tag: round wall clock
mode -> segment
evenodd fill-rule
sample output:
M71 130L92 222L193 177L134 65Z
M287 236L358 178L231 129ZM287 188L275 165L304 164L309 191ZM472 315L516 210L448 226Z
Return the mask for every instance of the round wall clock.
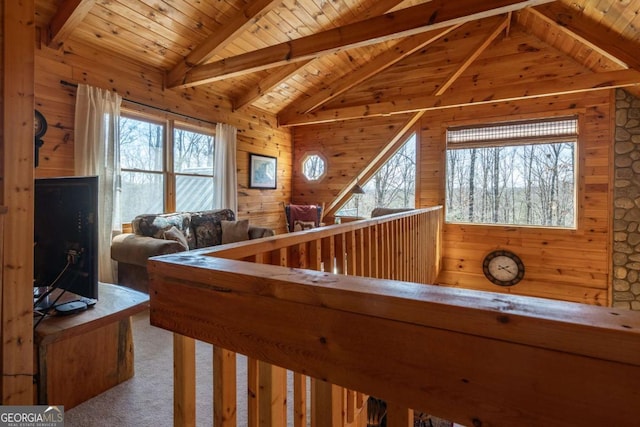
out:
M47 123L45 117L38 110L34 110L34 124L35 136L36 140L41 138L46 133L47 129Z
M525 270L524 265L520 258L513 252L505 250L495 250L486 255L483 261L483 274L493 283L500 286L512 286L521 281L524 276Z

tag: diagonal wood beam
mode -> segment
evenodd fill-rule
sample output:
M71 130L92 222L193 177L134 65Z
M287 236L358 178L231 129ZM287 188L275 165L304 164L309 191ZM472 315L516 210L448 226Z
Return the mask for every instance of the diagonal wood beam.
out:
M633 42L622 38L616 33L582 15L575 12L570 8L559 2L554 2L553 4L545 5L538 8L533 8L528 11L554 26L570 36L575 38L602 55L623 66L640 70L640 58L637 54L639 46L633 47Z
M538 82L534 85L530 84L519 84L496 88L455 92L444 97L430 96L368 104L366 105L329 110L322 110L304 115L300 115L290 120L286 121L279 119L279 125L284 127L337 121L368 117L381 116L439 109L500 102L584 92L588 91L640 85L640 72L633 70L619 70L608 72L576 75L570 78L553 79Z
M96 2L96 0L63 0L60 4L55 15L52 17L47 30L48 46L55 49L61 46L71 33L82 21L87 15Z
M345 203L346 203L351 195L351 191L355 184L359 182L366 183L380 168L406 141L407 134L420 119L423 115L425 111L421 111L412 115L400 129L378 153L370 163L357 174L329 204L326 208L325 216L332 216Z
M435 30L409 37L396 45L393 49L386 51L372 59L370 62L331 85L323 89L315 94L295 105L297 111L301 113L306 113L314 110L366 80L390 67L410 55L448 34L463 24L458 24L447 28Z
M488 36L476 46L473 49L457 68L445 81L440 88L435 91L434 95L439 96L443 94L468 68L507 27L510 20L510 14L503 19L501 19Z
M194 49L167 74L167 87L174 87L185 78L186 73L192 68L196 66L204 63L210 59L231 41L262 17L280 4L283 0L255 0L250 2L244 9L240 11L228 22L210 36Z
M318 33L272 46L196 67L189 71L181 84L172 87L189 87L238 76L287 64L314 58L320 55L356 47L364 46L409 36L473 20L505 13L527 7L545 3L553 0L488 0L481 2L474 0L459 0L455 2L444 0L436 0L422 4Z
M265 78L260 81L248 91L232 101L234 111L241 109L258 99L265 94L271 91L283 81L295 74L300 68L311 62L311 60L307 60L307 61L288 64L271 73Z
M276 72L271 74L254 87L245 93L238 96L232 103L235 110L243 108L271 91L283 81L291 77L299 69L305 66L313 60L312 59L300 62L285 66ZM375 4L368 8L362 18L365 19L383 14L388 12L404 0L378 0ZM337 25L341 25L338 21Z

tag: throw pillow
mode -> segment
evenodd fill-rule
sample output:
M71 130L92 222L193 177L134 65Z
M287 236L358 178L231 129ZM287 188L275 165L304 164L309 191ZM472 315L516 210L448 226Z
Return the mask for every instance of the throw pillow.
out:
M304 230L311 229L315 228L315 222L313 221L309 221L295 220L294 225L294 230L292 231L299 231Z
M248 232L249 226L248 220L244 219L246 220L230 221L221 220L222 236L222 244L237 242L241 241L248 240L249 236Z
M188 243L186 238L183 233L174 226L167 230L163 233L163 238L166 240L173 240L179 242L183 246L185 251L189 249Z

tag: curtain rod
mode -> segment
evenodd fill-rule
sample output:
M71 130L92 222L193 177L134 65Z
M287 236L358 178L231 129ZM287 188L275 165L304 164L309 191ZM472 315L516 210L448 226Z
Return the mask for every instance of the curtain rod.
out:
M187 115L186 114L178 113L172 111L168 109L164 109L147 104L129 99L123 97L123 101L124 101L144 107L178 116L188 119L194 120L215 126L217 123ZM60 84L71 87L77 88L78 84L70 82L64 80L60 80Z

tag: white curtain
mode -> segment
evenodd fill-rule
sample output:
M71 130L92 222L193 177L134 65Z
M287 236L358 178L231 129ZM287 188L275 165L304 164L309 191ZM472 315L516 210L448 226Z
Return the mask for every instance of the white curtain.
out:
M237 129L230 125L219 123L216 125L215 146L215 154L214 173L217 181L215 186L214 203L214 208L227 208L232 209L237 217L237 177L236 154L236 147Z
M75 175L80 176L98 176L99 185L98 200L98 222L99 226L98 237L98 260L99 280L108 283L117 283L115 265L110 256L110 247L113 230L121 230L121 224L119 216L119 193L117 189L120 173L118 136L120 109L122 98L117 93L81 84L78 87L76 99L74 145Z

